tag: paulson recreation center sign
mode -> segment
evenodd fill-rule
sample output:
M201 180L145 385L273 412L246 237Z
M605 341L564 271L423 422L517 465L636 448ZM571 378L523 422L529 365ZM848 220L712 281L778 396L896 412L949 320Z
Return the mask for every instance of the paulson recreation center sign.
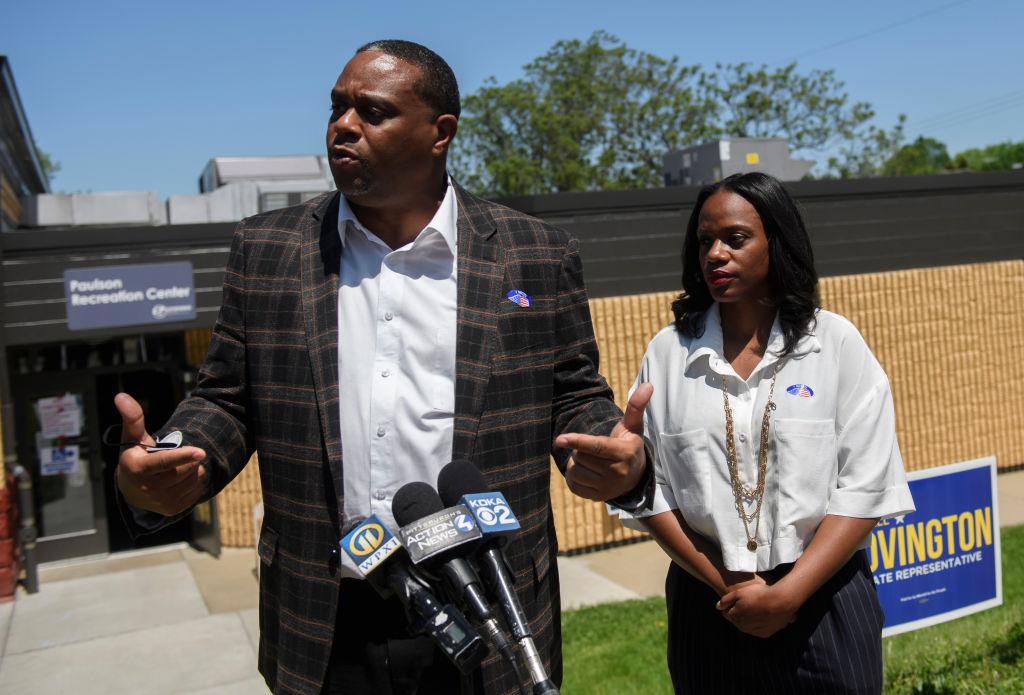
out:
M72 269L64 271L64 284L69 330L82 330L153 323L187 321L196 317L195 294L191 262L181 262Z

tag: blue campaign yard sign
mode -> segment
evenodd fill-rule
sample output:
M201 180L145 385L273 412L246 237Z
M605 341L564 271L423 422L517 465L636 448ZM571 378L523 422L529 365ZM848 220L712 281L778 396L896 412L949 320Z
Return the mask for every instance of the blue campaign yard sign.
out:
M68 327L70 331L155 323L162 323L193 320L197 314L191 262L181 262L71 269L64 271L64 280Z
M880 522L872 533L870 544L871 568L885 616L883 637L925 627L1003 604L995 457L908 473L908 478L916 509L913 513Z

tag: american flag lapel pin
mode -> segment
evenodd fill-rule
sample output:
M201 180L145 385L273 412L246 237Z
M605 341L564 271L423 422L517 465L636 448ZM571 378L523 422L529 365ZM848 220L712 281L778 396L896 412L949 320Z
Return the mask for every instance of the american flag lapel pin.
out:
M514 289L507 293L508 300L525 308L531 306L532 301L526 293L518 289Z

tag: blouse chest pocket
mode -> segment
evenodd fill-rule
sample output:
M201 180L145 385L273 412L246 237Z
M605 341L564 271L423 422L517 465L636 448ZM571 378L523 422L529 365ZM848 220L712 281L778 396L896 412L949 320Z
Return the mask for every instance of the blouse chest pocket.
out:
M784 521L792 523L795 519L824 514L832 490L836 484L838 472L835 425L833 420L810 420L779 418L773 422L777 445L775 461L778 471L779 512Z
M711 501L709 438L706 429L698 429L674 434L660 434L657 465L659 473L659 483L670 485L680 511L687 520L708 519Z

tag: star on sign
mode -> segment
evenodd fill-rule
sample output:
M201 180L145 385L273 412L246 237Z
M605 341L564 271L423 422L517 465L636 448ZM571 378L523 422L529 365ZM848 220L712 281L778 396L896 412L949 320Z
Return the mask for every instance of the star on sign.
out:
M895 520L897 524L901 524L905 522L904 521L906 515L899 515L894 517Z

